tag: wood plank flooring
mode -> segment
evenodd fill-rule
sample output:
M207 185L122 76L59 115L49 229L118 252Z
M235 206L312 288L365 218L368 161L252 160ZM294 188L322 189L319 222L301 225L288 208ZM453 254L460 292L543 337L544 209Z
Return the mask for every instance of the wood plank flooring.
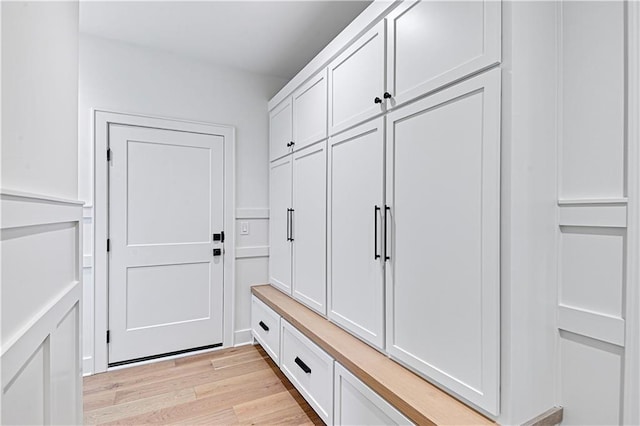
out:
M84 378L84 423L88 425L104 424L115 425L165 424L250 425L323 425L322 421L259 345L235 348L98 374Z

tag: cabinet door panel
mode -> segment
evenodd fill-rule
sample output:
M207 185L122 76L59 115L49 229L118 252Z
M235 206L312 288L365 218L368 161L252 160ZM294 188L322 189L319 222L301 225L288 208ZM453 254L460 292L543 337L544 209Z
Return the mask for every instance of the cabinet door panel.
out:
M286 146L293 140L292 129L292 101L290 96L272 110L269 115L270 133L270 160L274 160L282 157L290 152L290 147Z
M376 97L383 99L385 67L384 60L385 40L384 35L385 23L383 20L351 46L330 64L328 69L329 77L329 126L330 136L366 120L383 111L383 103L373 103Z
M334 322L381 349L385 343L383 339L384 315L383 257L376 258L375 253L381 254L382 249L383 179L383 156L384 146L383 119L381 118L330 139L329 214L329 288L330 296L328 317ZM375 206L381 207L379 211L375 212Z
M295 92L293 96L293 134L294 146L296 150L301 149L307 146L324 139L327 137L327 86L326 69L323 70Z
M391 208L390 262L387 266L387 350L392 356L493 414L498 414L499 358L499 337L500 137L500 70L495 69L388 115L387 132L387 201Z
M293 154L293 222L292 226L293 248L293 296L300 301L323 315L326 315L326 140Z
M291 207L292 187L292 160L291 155L270 164L270 199L269 242L270 246L269 267L269 282L287 293L291 293L291 244L288 238L290 234L289 227L289 211Z
M395 9L388 17L388 82L387 87L393 96L391 105L395 106L500 62L501 48L501 5L499 1L488 0L480 1L423 1L407 2Z
M339 425L409 425L414 424L385 400L347 370L336 361L335 365L334 394L334 424Z

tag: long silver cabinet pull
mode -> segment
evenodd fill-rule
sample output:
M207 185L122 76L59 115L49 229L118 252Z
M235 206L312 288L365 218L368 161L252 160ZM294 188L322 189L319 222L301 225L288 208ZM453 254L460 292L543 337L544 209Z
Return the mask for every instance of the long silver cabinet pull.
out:
M290 241L290 210L288 207L286 215L287 219L286 232L287 236L286 237L287 241Z

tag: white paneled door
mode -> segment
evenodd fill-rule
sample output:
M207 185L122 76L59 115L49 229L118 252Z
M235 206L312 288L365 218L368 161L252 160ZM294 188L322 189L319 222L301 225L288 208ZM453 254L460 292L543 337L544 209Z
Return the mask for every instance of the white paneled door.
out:
M223 233L224 155L224 138L220 136L123 125L111 125L109 129L109 143L111 158L109 170L109 234L110 242L109 265L109 364L117 363L190 349L220 344L223 340Z

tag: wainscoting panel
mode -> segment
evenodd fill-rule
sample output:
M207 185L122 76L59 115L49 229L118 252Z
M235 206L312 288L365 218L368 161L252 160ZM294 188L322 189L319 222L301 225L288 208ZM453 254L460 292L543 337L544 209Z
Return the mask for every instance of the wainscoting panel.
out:
M2 383L1 404L3 409L1 419L2 424L80 424L82 420L82 364L81 360L82 276L82 203L8 191L1 191L0 196L2 215L0 246L2 253L2 340L0 354Z

